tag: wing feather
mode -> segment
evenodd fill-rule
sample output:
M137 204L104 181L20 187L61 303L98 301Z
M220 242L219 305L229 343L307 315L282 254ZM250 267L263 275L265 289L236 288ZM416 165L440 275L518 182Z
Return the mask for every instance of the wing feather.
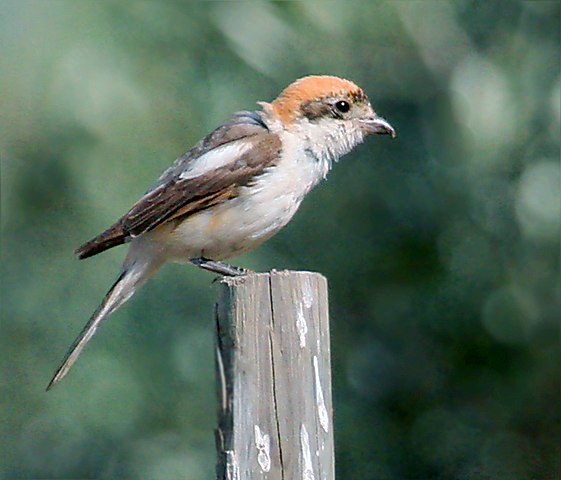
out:
M127 241L131 238L142 234L170 221L179 220L214 206L237 195L239 188L250 183L278 160L281 149L281 143L278 136L269 132L257 113L253 112L240 112L233 117L231 121L220 127L207 136L163 173L152 189L139 199L125 215L105 231L80 247L75 251L79 258L86 258ZM232 157L209 162L209 170L204 169L204 155L224 148L224 154ZM193 175L185 172L194 172L198 175ZM229 144L232 148L223 147Z

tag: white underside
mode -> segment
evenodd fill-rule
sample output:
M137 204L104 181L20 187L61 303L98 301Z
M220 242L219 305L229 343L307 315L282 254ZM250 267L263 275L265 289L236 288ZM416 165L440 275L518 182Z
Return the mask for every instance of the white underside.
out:
M320 124L316 133L319 138L303 138L296 132L279 131L283 145L283 153L278 163L256 179L254 184L242 188L239 196L220 205L189 217L179 225L168 224L132 240L127 262L133 262L147 254L162 261L188 262L191 258L204 257L216 260L223 260L254 249L275 234L292 219L306 194L327 175L332 162L362 140L362 135L351 142L330 136L330 148L317 151L312 146L325 144L324 130ZM220 161L213 157L213 162Z

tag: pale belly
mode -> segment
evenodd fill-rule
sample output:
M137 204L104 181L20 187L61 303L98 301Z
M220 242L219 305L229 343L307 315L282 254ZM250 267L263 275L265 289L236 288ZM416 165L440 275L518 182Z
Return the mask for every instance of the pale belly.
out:
M172 222L138 237L138 247L142 248L141 243L148 243L150 248L165 261L187 262L191 259L201 257L217 260L226 259L254 249L275 234L289 222L296 212L303 198L328 171L327 164L318 163L314 158L286 155L281 161L282 165L262 174L251 187L243 187L237 197L222 204L189 217L179 224Z
M191 216L160 238L165 244L164 250L167 258L172 261L185 262L192 258L199 257L221 260L247 252L257 247L276 233L291 220L302 200L292 193L273 191L261 191L253 194L246 193L224 204Z

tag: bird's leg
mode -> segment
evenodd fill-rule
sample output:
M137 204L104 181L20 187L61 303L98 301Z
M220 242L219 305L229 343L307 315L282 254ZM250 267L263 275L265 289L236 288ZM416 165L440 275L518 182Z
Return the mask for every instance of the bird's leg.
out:
M190 262L197 266L201 268L221 275L228 276L239 276L247 274L252 272L250 270L234 266L218 261L216 261L202 257L198 257L196 258L190 259Z

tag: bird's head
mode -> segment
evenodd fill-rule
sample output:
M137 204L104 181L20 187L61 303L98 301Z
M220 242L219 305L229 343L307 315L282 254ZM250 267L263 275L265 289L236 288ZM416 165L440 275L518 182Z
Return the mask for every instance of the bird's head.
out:
M318 156L334 160L347 153L364 139L368 134L385 134L395 137L395 130L388 122L376 114L363 90L351 81L332 76L307 76L296 81L287 87L270 105L262 104L269 115L274 117L284 130L306 139L308 145Z

